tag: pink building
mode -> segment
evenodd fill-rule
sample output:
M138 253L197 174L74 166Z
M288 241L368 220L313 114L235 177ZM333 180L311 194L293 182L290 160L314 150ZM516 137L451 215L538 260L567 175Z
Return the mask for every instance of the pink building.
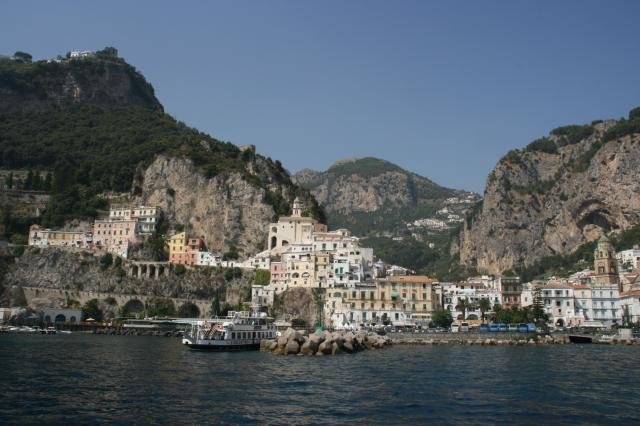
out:
M270 262L270 283L275 289L276 293L279 293L287 289L286 282L286 270L285 265L281 262Z
M93 229L93 243L96 248L105 250L125 258L127 257L130 244L136 241L137 237L136 232L138 220L96 220Z

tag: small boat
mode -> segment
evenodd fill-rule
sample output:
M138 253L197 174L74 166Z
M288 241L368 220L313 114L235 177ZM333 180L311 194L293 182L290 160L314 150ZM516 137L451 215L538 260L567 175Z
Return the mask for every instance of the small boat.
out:
M571 343L580 344L588 344L593 342L593 338L592 336L584 335L569 335L569 340Z
M57 330L57 334L61 334L66 335L72 334L72 332L68 330Z
M198 321L192 325L191 329L183 335L182 343L192 349L219 351L259 350L260 346L260 340L276 338L276 328L271 318L266 317L267 314L251 315L247 312L238 312L230 311L226 318L216 318Z

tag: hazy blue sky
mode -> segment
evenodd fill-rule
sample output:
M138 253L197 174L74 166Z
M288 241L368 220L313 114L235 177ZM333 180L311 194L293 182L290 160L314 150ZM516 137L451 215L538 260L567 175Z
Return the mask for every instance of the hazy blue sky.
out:
M116 46L124 58L138 68L153 85L166 111L188 124L235 144L255 144L259 152L280 160L291 172L304 168L325 169L337 159L356 156L374 156L386 159L447 186L482 192L488 172L509 149L522 146L560 125L621 116L640 103L640 1L506 1L314 1L195 2L121 1L95 2L77 1L4 1L0 10L0 53L9 54L21 49L38 58L53 57L71 50Z

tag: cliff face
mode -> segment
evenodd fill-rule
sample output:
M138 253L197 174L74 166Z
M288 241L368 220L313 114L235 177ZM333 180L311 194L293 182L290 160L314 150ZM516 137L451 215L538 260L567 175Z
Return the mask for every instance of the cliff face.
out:
M25 64L5 59L0 60L0 113L20 111L40 111L50 107L76 103L88 104L104 107L129 106L140 106L156 110L162 110L162 106L155 97L153 88L135 68L118 58L91 58L50 62L42 61Z
M100 267L99 258L88 252L72 252L55 248L41 250L30 248L7 269L2 281L4 289L11 289L15 286L24 286L73 291L87 291L105 293L150 295L154 296L205 299L219 298L222 302L232 306L242 302L250 302L250 289L255 273L246 269L241 276L229 281L224 280L222 271L207 269L189 270L181 277L171 273L158 279L140 279L128 276L113 266L105 270ZM64 307L65 300L51 300L42 302L55 307Z
M583 243L594 240L605 232L625 229L640 222L640 139L638 134L619 135L615 130L632 122L620 123L609 121L589 126L573 126L557 129L548 137L533 143L523 150L511 152L501 160L489 176L482 205L478 207L474 216L468 217L461 235L460 258L462 263L490 273L497 273L533 264L536 260L549 255L570 253ZM572 128L573 136L565 135Z
M140 204L159 206L170 221L185 225L185 229L192 235L204 236L208 249L223 253L233 245L245 254L250 255L263 250L267 235L267 225L274 217L275 212L272 206L265 201L266 189L254 186L247 182L240 173L234 172L207 178L196 169L191 160L158 156L144 172L142 186L142 194L139 199ZM288 199L288 190L274 183L268 187L285 194Z
M305 169L295 174L293 179L299 184L310 189L313 195L328 213L329 223L333 226L345 226L353 228L360 234L377 233L388 231L396 231L404 229L406 221L432 216L436 211L444 206L446 198L471 196L477 199L476 194L444 188L423 177L405 170L394 164L374 158L364 158L339 161L323 173Z

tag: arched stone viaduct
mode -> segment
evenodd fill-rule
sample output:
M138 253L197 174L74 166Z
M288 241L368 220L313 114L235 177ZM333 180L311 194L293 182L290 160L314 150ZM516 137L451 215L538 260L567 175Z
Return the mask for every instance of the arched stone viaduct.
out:
M28 305L32 307L32 300L40 298L61 299L67 299L76 300L83 305L91 299L103 300L110 297L116 300L118 307L122 307L128 302L132 300L138 300L145 304L151 298L159 296L139 295L133 295L98 292L67 290L31 287L22 287L27 301ZM168 298L173 301L177 311L181 305L187 302L195 304L199 309L201 319L210 316L211 300L196 299Z

